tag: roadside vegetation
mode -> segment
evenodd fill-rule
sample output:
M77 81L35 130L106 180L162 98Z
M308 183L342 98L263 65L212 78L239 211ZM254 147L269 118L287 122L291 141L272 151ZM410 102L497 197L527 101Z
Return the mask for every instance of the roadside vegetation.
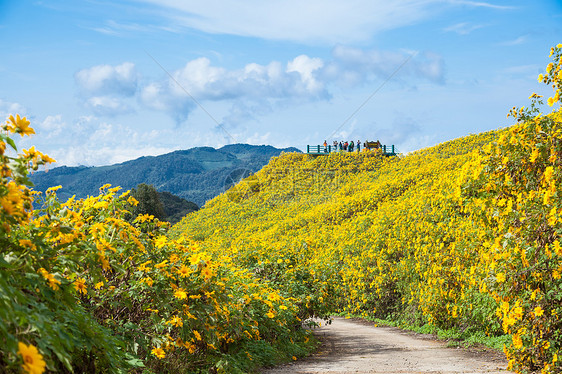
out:
M552 62L538 79L555 89L545 103L556 110L546 115L540 113L543 98L533 93L530 106L509 111L516 123L508 128L457 139L406 156L384 157L377 152L337 153L317 157L295 153L284 154L173 226L145 213L129 219L138 201L128 192L105 185L97 196L61 202L56 197L57 186L40 195L31 189L27 173L54 160L32 148L19 154L11 137L35 133L25 118L10 116L0 135L0 248L0 370L7 372L120 372L167 373L177 372L248 373L258 367L305 356L316 344L302 324L310 317L327 318L337 312L481 336L506 343L503 348L512 369L522 373L561 373L558 353L562 347L562 243L562 171L562 43L551 50Z

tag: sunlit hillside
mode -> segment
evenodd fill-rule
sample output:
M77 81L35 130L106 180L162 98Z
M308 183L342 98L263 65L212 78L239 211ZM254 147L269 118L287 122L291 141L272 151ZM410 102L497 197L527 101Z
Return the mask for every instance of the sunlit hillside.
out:
M414 325L426 324L495 336L506 334L512 337L504 349L513 370L559 372L558 352L562 346L561 292L562 252L560 241L562 211L560 177L562 150L562 116L560 110L544 117L537 112L543 99L533 93L531 108L511 109L517 124L509 128L453 140L406 156L384 157L375 152L329 154L322 156L286 154L274 159L259 172L210 202L199 212L189 215L173 228L172 236L192 239L208 253L226 255L242 268L247 268L277 289L286 297L295 299L301 318L316 316L324 317L339 312L406 321ZM550 107L560 99L562 53L560 44L553 52L555 61L539 79L554 86L555 95L547 101Z
M194 240L207 251L228 255L241 266L249 268L281 289L287 295L298 298L304 316L327 316L336 311L345 311L388 318L396 314L415 312L410 318L433 320L443 324L451 323L455 297L461 291L458 278L444 284L441 278L469 271L479 253L473 250L474 234L478 229L472 218L463 212L456 199L459 175L464 165L474 157L473 153L498 137L499 132L490 132L451 141L407 156L385 157L376 152L344 153L316 156L300 154L286 154L274 159L260 171L233 189L209 202L202 211L189 215L172 229L173 233ZM456 319L473 319L470 315L459 316L458 310Z

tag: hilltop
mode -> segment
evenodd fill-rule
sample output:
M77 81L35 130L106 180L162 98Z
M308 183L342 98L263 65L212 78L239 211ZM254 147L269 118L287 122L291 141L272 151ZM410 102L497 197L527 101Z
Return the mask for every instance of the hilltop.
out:
M262 168L272 156L277 156L283 152L301 152L295 148L280 149L270 146L263 145L233 144L217 149L210 147L198 147L185 150L181 150L158 156L147 156L113 165L94 167L79 166L75 167L61 166L45 172L37 172L30 176L35 190L44 192L47 188L59 185L63 188L57 192L61 201L74 195L78 198L97 195L100 187L106 183L121 187L125 190L131 189L142 183L153 185L159 192L166 191L202 206L208 200L223 192L237 176L253 173Z

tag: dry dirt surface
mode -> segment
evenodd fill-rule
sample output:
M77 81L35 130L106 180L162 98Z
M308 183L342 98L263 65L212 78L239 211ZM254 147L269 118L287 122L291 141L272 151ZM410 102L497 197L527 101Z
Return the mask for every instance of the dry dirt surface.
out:
M372 322L339 318L335 318L331 325L324 325L315 330L315 335L322 341L322 345L317 353L308 358L275 368L264 370L261 374L309 374L328 373L332 374L383 373L391 374L416 373L450 374L457 373L481 373L500 374L512 373L504 369L508 366L503 353L481 348L450 348L445 342L436 340L428 336L389 327L375 327Z

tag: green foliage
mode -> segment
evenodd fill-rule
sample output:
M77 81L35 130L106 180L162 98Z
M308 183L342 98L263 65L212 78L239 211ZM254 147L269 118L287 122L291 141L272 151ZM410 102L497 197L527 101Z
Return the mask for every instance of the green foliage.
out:
M167 192L163 191L158 193L159 198L162 203L164 210L165 216L164 220L174 224L178 222L186 215L192 212L199 210L199 207L195 203L191 202Z
M132 208L132 213L133 217L146 214L151 215L160 220L165 220L166 216L163 204L157 191L153 186L142 183L135 188L131 190L131 196L137 200L139 203Z

